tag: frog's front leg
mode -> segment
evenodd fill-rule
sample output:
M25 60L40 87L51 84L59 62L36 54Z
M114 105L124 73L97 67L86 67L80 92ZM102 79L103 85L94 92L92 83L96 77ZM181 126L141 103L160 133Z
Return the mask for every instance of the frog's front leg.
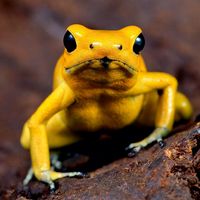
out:
M135 143L131 143L126 149L130 151L129 155L131 156L138 152L141 148L145 147L149 144L155 141L159 142L161 146L163 145L162 140L162 138L168 134L172 128L174 122L175 108L175 98L177 87L177 80L172 76L164 73L150 72L143 72L138 75L138 79L137 83L133 88L131 92L133 95L144 94L148 92L150 92L154 90L161 90L163 91L158 103L157 111L156 115L155 124L155 130L147 137L141 141ZM147 117L151 117L151 113L150 112Z
M130 157L136 156L134 155L137 154L141 149L141 148L145 147L149 144L155 141L157 141L159 144L161 148L165 145L165 144L162 139L165 136L169 134L167 133L171 132L166 128L162 127L164 128L155 128L155 129L149 136L144 139L140 141L135 143L132 143L125 149L129 152L128 155Z
M72 104L74 100L74 95L70 88L68 87L66 83L63 83L55 89L39 107L36 111L27 122L27 126L30 132L30 150L32 162L32 168L33 172L37 179L48 183L51 189L55 188L53 180L67 176L76 176L81 174L67 173L62 173L51 170L50 165L50 159L48 142L46 128L46 124L49 119L56 113Z

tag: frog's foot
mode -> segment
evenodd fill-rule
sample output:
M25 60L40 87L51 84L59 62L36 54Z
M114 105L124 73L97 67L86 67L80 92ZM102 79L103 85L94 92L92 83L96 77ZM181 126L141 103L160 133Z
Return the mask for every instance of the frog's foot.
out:
M128 157L134 157L141 149L143 147L138 144L138 147L136 143L132 143L127 147L125 149L128 153Z
M166 145L165 144L162 139L162 137L166 136L169 132L170 131L166 128L156 128L149 136L144 139L140 141L135 143L131 143L127 148L126 146L126 150L129 152L128 155L129 157L133 157L134 156L143 148L155 141L157 141L158 142L160 147L162 148Z
M42 170L44 171L36 172L35 174L38 180L42 181L48 184L50 188L51 191L55 191L55 183L53 181L57 179L59 179L65 177L75 177L82 178L87 176L87 175L81 172L67 172L63 173L59 172L56 172L52 170ZM25 186L30 182L34 175L33 169L31 168L30 168L23 182L24 187Z
M42 181L48 184L49 186L51 191L55 191L55 185L54 180L55 180L66 177L81 177L79 178L85 177L85 174L81 172L64 172L66 173L60 172L56 172L52 170L43 170L45 171L41 171L38 173L36 172L35 174L38 180Z
M38 180L42 181L48 184L50 189L50 191L55 191L55 184L53 181L60 178L67 177L79 177L77 178L87 177L87 174L85 174L81 172L67 172L63 173L61 172L57 172L53 171L56 167L56 169L60 169L62 168L62 164L61 161L58 160L59 156L59 154L57 153L53 153L51 156L52 169L51 170L47 170L41 171L38 173L36 172L35 174ZM23 182L23 183L24 186L28 185L28 184L32 179L34 175L33 169L31 168L30 168Z

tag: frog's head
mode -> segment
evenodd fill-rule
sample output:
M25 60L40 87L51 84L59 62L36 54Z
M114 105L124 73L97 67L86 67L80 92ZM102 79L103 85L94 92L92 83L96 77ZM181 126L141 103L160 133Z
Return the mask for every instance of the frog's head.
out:
M95 30L89 29L81 25L74 24L68 27L64 36L64 44L65 48L64 53L63 76L67 79L73 79L75 82L88 83L91 85L101 87L107 87L115 89L121 89L119 88L127 89L131 87L136 83L138 71L139 72L144 70L141 64L141 57L140 52L143 48L145 43L144 38L139 27L134 26L130 26L123 28L119 30Z

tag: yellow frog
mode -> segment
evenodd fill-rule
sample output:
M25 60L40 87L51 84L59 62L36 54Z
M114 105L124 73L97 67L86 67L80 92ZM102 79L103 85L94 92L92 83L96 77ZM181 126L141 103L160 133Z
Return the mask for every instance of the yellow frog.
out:
M132 143L126 148L132 151L132 153L137 152L142 148L155 141L161 142L163 137L167 135L172 128L175 119L189 119L192 114L192 108L188 99L182 94L177 91L177 79L167 73L157 72L148 72L140 52L144 48L145 42L141 29L136 26L128 26L119 30L95 30L89 29L81 25L76 24L68 27L63 39L65 48L64 52L59 59L55 68L53 87L52 93L46 98L35 112L24 125L21 141L22 147L30 149L32 164L31 170L38 180L44 181L49 184L51 189L55 188L53 180L67 176L82 175L78 172L61 173L53 171L50 167L50 157L49 148L61 147L78 141L85 135L74 134L78 132L89 132L93 133L102 129L106 129L111 130L120 129L136 122L141 124L154 126L155 130L148 137L137 143ZM30 178L30 176L25 181L26 184Z

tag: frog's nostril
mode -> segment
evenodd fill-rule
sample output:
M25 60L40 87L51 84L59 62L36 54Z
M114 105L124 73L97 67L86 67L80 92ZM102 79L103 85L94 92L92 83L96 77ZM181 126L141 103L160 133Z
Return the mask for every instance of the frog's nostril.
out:
M91 48L89 49L91 49L95 48L94 47L93 43L92 45L91 43L89 47Z
M117 49L118 48L120 50L122 50L122 45L118 45Z

